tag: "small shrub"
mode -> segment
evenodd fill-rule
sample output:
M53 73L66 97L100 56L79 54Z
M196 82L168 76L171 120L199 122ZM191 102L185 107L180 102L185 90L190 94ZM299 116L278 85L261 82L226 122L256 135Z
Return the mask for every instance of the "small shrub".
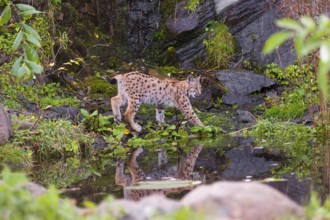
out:
M88 136L84 134L82 128L78 126L74 126L70 121L62 120L58 120L54 121L50 120L44 120L38 127L38 132L34 138L34 143L38 149L36 150L42 158L48 158L52 156L77 156L81 155L81 153L89 151L91 146L92 141Z
M234 38L229 31L228 27L224 24L216 21L211 21L205 31L208 33L208 39L205 39L203 42L206 48L207 54L207 59L206 63L208 67L218 68L219 67L226 67L228 66L233 55L235 51L235 47Z
M267 65L265 72L264 70L264 75L277 80L280 83L284 85L292 85L307 89L311 89L311 85L312 87L312 91L316 91L317 87L316 78L313 72L313 66L311 65L303 64L299 66L299 65L294 64L290 65L285 68L284 73L282 70L277 64L272 63L272 64Z
M287 96L284 101L284 102L273 106L267 109L266 110L265 114L266 118L272 118L280 120L288 120L303 117L307 109L308 104L306 104L304 99L305 95L305 93L303 89L297 89L292 93Z

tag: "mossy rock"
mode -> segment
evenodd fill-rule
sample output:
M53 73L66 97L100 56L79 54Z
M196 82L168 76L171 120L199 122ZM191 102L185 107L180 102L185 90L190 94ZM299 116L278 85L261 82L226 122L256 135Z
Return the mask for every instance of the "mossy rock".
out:
M90 91L93 97L97 98L98 97L111 97L116 95L117 93L117 86L109 83L103 79L96 76L92 76L85 79L85 86L90 88Z

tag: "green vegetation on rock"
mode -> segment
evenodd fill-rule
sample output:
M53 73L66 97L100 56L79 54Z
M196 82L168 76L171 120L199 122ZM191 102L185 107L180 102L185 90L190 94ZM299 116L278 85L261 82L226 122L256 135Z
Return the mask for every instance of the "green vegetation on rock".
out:
M206 66L211 68L228 67L231 59L234 54L235 50L235 45L234 38L229 31L228 27L224 24L220 22L216 21L211 21L208 25L205 30L206 33L208 33L208 38L202 41L206 48L207 54Z

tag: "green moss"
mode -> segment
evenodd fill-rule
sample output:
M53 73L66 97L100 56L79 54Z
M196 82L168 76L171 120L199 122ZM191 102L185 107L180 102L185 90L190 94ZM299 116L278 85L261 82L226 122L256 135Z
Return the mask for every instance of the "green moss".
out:
M165 64L172 65L173 65L177 64L177 56L175 48L173 46L169 46L171 47L168 47L165 54L163 63Z
M41 37L41 41L42 46L39 52L41 55L41 60L48 60L52 58L53 54L53 46L52 37L50 33L50 30L51 24L47 16L45 15L41 15L39 16L34 16L36 17L32 20L31 21L31 26L38 32Z
M8 33L0 34L0 40L1 44L0 45L0 49L1 53L8 55L12 55L13 52L11 48L16 36L16 33L6 32Z
M3 74L0 74L0 88L3 95L0 95L0 102L4 103L8 107L14 109L21 109L22 107L20 100L16 99L18 95L21 94L30 102L38 104L42 108L49 106L64 106L62 105L71 106L78 106L79 104L78 100L74 97L70 97L65 94L65 89L61 88L59 84L54 83L46 84L35 84L31 85L27 82L23 83L18 81L11 75L9 75L10 63L8 63L0 67L0 71L4 70Z
M102 79L96 76L92 76L85 79L85 85L90 88L91 93L93 96L94 97L98 97L107 96L107 97L111 96L115 96L117 93L117 86L113 85Z
M166 17L170 15L174 14L176 6L176 5L178 2L178 0L164 0L162 1L161 2L161 10L163 17Z
M172 66L161 66L163 67L159 67L158 70L161 74L165 75L170 77L177 76L184 71L181 71L183 70L176 68L178 67Z

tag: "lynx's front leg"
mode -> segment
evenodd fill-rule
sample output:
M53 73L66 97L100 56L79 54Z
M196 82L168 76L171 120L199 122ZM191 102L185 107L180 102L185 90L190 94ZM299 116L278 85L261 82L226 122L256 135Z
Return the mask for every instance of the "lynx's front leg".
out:
M128 104L127 109L124 115L126 120L128 124L131 128L131 129L137 131L135 132L140 132L142 129L142 127L138 124L134 122L134 118L141 104L139 100L135 100L132 99L128 100Z
M191 107L190 100L188 98L184 98L180 100L180 106L178 108L190 122L197 126L204 126L193 110L192 105Z

